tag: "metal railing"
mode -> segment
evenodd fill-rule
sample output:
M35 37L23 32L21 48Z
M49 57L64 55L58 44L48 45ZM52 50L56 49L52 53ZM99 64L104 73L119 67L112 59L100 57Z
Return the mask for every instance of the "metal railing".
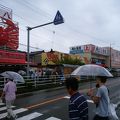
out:
M23 76L25 81L25 83L16 82L17 88L21 88L30 87L31 86L37 88L35 87L45 85L54 84L59 84L64 83L66 77L69 77L71 75L63 75L65 76L59 75L51 75L47 76L49 75L43 75L45 76L38 77L34 77L28 76L30 77L26 76ZM0 77L0 90L2 90L4 86L5 82L5 78L4 77Z

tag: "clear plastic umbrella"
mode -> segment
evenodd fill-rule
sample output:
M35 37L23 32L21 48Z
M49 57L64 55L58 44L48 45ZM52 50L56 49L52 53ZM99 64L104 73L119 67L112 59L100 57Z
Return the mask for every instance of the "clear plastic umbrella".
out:
M109 77L113 77L113 76L108 70L101 66L92 64L86 64L88 65L83 65L74 70L71 74L72 75L85 76L100 76Z
M15 72L11 71L6 71L0 74L0 75L6 78L13 79L13 81L17 82L21 82L24 83L25 82L23 77L19 74Z
M101 77L99 76L109 78L109 77L113 77L113 76L108 70L101 66L92 64L86 64L88 65L83 65L75 69L71 74L72 76L87 77L85 78L90 80L90 88L92 88L91 78L92 79L96 79L94 78L98 76Z

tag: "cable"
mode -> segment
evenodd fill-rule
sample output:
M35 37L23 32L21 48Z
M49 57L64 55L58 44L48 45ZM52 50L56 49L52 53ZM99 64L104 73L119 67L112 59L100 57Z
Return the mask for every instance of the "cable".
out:
M96 42L100 42L103 43L103 42L108 44L108 42L106 42L106 41L96 37L92 35L87 34L89 33L82 32L77 30L77 27L74 26L74 28L70 26L70 25L66 23L65 25L64 23L64 25L67 29L68 27L71 32L71 33L75 34L73 36L73 39L74 39L77 40L76 41L76 45L78 41L79 43L80 37L79 38L80 33L82 35L84 35L90 38L94 39L94 42L96 40L100 40ZM48 19L47 15L48 17L50 15L51 16L49 13L45 12L39 8L41 11L43 12L38 11L37 12L35 8L37 8L39 7L37 7L29 2L25 0L23 1L16 1L18 2L26 7L30 10L33 11L39 15L44 15L42 16ZM58 31L57 33L56 31L56 36L59 36L63 38L64 39L69 39L69 37L71 39L68 34L64 33L60 31ZM16 17L17 16L26 22L27 21L29 21L25 19L20 16L19 17L16 13ZM51 31L49 32L54 31L47 28L42 28L49 31ZM36 35L33 35L35 33L32 33L32 36L36 37L34 36L38 35L36 36L42 37L40 36L36 33ZM32 22L34 21L30 22L34 24L36 24ZM75 38L75 37L78 38L76 39ZM84 40L85 41L87 42L88 41ZM45 13L47 14L42 14Z

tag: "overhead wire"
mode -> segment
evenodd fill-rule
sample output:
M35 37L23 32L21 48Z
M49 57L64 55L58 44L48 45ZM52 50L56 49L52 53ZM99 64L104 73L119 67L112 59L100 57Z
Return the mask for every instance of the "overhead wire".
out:
M79 37L80 34L83 35L90 37L88 38L93 38L95 40L99 40L99 42L103 42L106 43L106 41L96 37L92 35L90 35L87 33L79 31L75 28L75 25L74 28L69 25L70 24L65 24L64 26L68 28L70 28L71 32L74 32L76 37L77 37L79 38L77 39L81 39ZM32 10L36 13L38 14L43 13L43 11L45 14L44 15L40 14L46 18L48 16L49 16L51 15L47 12L44 12L44 11L45 10L41 10L42 12L38 11L37 12L35 8L34 10L35 7L29 2L25 0L26 1L19 1L19 3L23 4L25 6L31 10ZM66 39L64 37L70 38L67 36L69 35L64 35L65 33L63 35L63 32L59 32L61 31L57 32L57 36L58 35L63 38ZM51 32L52 30L44 28L45 29ZM19 17L25 21L25 19L20 16ZM18 16L17 13L16 16ZM30 22L33 23L33 22L34 21ZM77 36L76 35L77 32ZM62 37L61 35L62 33ZM47 16L46 15L47 13Z

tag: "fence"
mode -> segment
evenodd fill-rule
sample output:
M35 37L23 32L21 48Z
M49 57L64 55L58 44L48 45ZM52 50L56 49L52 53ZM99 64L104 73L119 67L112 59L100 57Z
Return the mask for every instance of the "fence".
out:
M65 76L57 75L51 75L49 76L35 77L34 78L32 77L24 76L25 83L16 82L17 88L19 88L31 87L38 88L36 87L41 86L53 84L55 85L56 84L63 84L66 77L69 77L71 75L63 75ZM4 77L0 77L0 90L2 90L4 86L5 82L5 78Z

